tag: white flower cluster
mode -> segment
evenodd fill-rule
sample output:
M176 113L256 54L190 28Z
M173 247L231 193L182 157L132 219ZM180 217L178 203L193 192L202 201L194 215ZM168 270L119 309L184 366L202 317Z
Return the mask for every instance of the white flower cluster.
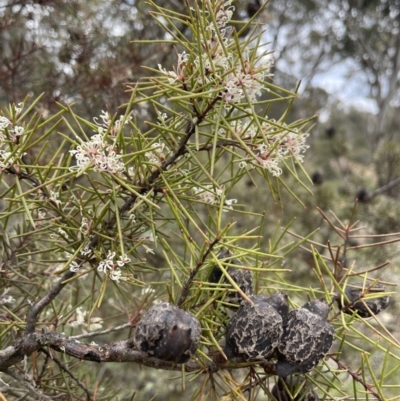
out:
M157 142L151 145L152 150L148 152L145 153L145 157L147 158L149 162L155 165L160 166L166 158L170 153L171 152L167 145L165 143L161 142Z
M185 78L185 74L186 64L188 60L188 54L184 51L183 50L182 54L178 54L178 61L176 71L168 71L159 64L158 65L159 70L165 75L168 77L168 82L171 84L177 81L179 81L183 82Z
M125 165L121 160L122 156L117 150L115 146L107 142L106 135L115 136L120 128L122 123L127 124L131 119L130 115L124 120L125 117L121 115L112 125L111 117L109 113L103 110L100 116L102 122L99 122L97 117L94 118L94 121L97 126L95 130L96 134L91 137L89 141L86 142L82 141L80 145L74 150L70 150L70 153L76 157L77 162L77 166L71 168L73 169L77 167L79 171L84 171L89 168L92 167L94 171L111 173L116 174L122 174L125 170Z
M70 153L76 157L77 163L77 167L79 171L84 171L90 167L92 167L94 171L118 174L123 173L125 169L124 163L121 161L122 155L117 153L113 145L108 144L102 134L94 134L88 142L83 142L74 150L70 150Z
M215 188L211 185L205 185L203 189L203 187L193 187L193 190L195 194L202 202L210 204L218 204L223 193L223 189L219 188Z
M9 288L7 288L0 297L0 305L12 304L16 302L15 298L12 296L7 294L9 290Z
M267 139L267 143L261 143L256 149L256 160L262 167L270 171L274 176L278 176L282 174L282 170L279 166L279 163L284 159L294 157L297 162L303 162L305 151L310 147L306 144L306 140L309 134L301 133L296 128L292 131L284 130L279 132L277 127L274 127L267 123L262 123L262 129Z
M202 47L207 50L202 54L194 58L194 63L199 75L198 80L200 84L207 84L211 83L221 89L222 98L227 109L233 104L237 104L246 98L251 102L255 101L257 97L261 95L261 91L265 77L273 76L270 71L274 63L272 56L270 55L261 58L261 62L248 59L244 59L242 64L241 59L236 58L229 52L229 48L235 46L235 42L231 35L231 30L225 26L231 19L233 14L234 8L231 4L233 0L227 0L217 3L217 7L215 23L211 21L206 28L205 33L200 35L200 39L202 43ZM189 56L184 52L178 55L178 62L175 71L168 71L160 65L157 66L161 72L168 77L168 82L171 84L177 81L182 83L186 81L186 69Z
M223 194L224 190L220 188L216 188L214 189L213 185L206 185L203 187L192 187L195 194L202 202L213 205L221 203L221 198ZM232 205L238 202L236 199L231 199L229 200L225 200L224 204L227 206L227 209L233 209Z
M123 123L124 118L123 114L122 116L121 114L119 118L115 120L114 124L111 127L111 117L109 113L109 112L102 110L100 117L102 121L103 122L99 122L98 118L94 117L93 119L97 127L95 131L99 133L99 134L103 136L108 132L110 136L115 136L120 128L122 123ZM128 124L131 119L131 116L128 116L125 120L124 125Z
M225 92L222 96L226 106L233 104L241 103L241 100L247 96L249 102L254 102L258 96L261 96L261 90L265 76L272 76L268 72L273 65L273 60L271 56L257 67L253 67L250 61L246 60L244 69L242 66L236 68L236 71L228 74L224 79Z
M101 329L103 326L103 321L101 318L93 317L90 319L90 323L86 323L85 320L86 314L87 316L87 311L83 311L82 307L78 307L75 311L75 318L70 320L69 320L67 324L71 327L90 326L90 329L93 331Z
M233 138L239 137L243 140L247 140L251 144L254 152L256 165L260 165L264 168L271 172L274 176L278 176L282 174L282 170L279 166L280 162L284 159L293 157L298 162L302 163L304 159L304 154L309 147L306 143L306 139L310 134L302 133L296 128L290 130L286 129L286 124L272 125L267 122L262 123L261 128L262 133L259 132L259 128L251 122L246 124L241 120L236 120L231 123L231 133ZM223 136L227 135L226 129L220 129L219 133ZM243 168L248 164L244 161L241 161L238 167Z
M16 159L20 158L20 151L12 152L3 148L6 144L7 139L12 141L10 142L17 143L20 136L22 136L24 132L24 128L21 126L12 126L12 122L7 118L3 116L0 116L0 173L7 169L12 167ZM22 110L23 104L21 103L17 106L19 107L15 106L16 114L17 114Z
M116 254L115 252L109 251L106 259L100 262L97 268L98 271L109 275L110 279L117 282L124 279L122 276L122 272L120 268L127 264L131 262L130 258L126 255L120 255L118 260L114 261Z

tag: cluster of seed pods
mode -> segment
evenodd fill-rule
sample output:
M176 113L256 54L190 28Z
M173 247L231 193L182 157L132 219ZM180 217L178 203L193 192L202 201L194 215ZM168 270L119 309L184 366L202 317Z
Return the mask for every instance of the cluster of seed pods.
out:
M328 353L334 338L334 329L327 319L330 307L324 300L318 299L307 302L300 308L289 311L288 296L280 291L269 297L262 295L253 295L253 280L251 271L239 268L240 264L236 259L232 259L229 251L222 251L219 256L220 260L228 258L230 265L227 270L230 276L248 299L243 299L242 294L232 290L227 292L224 301L229 305L239 306L227 325L226 330L224 352L228 359L240 358L246 360L268 360L275 357L275 371L280 378L271 393L278 400L290 399L291 386L304 387L298 375L294 382L291 375L309 373ZM178 363L185 363L194 355L200 342L201 328L196 316L166 302L155 305L147 311L137 325L134 335L135 347L150 356L163 360ZM386 287L379 285L367 287L360 284L346 286L344 293L334 295L339 307L344 313L356 314L365 319L384 310L389 305L389 296L383 296L363 301L364 294L384 292ZM228 283L219 266L215 265L209 277L209 281L215 283L221 282ZM305 400L319 400L313 388L306 387L300 392Z
M301 308L290 311L286 295L279 292L270 297L259 295L249 297L253 304L243 301L237 312L228 323L226 331L226 343L224 351L228 358L239 357L248 360L269 360L272 356L277 355L276 371L278 375L284 377L296 373L305 373L312 370L328 352L332 344L334 336L334 329L327 319L329 307L323 300L315 300L308 302Z

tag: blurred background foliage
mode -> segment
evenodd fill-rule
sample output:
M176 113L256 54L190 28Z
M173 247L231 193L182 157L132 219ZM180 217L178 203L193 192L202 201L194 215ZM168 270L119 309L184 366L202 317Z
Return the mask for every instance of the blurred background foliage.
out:
M309 138L304 167L313 183L312 193L298 186L295 192L299 203L284 189L274 200L268 190L264 190L265 180L250 171L230 193L230 197L238 199L239 207L254 215L238 215L231 235L242 233L258 224L260 214L266 213L261 247L267 252L272 234L278 225L286 226L292 219L297 218L290 229L294 240L296 235L305 236L319 228L313 239L321 243L338 243L339 239L323 219L317 207L327 214L330 209L343 221L349 220L357 197L358 201L353 221L359 220L360 234L370 235L400 232L400 112L400 33L400 2L396 0L311 0L283 1L273 0L256 16L263 0L236 0L234 19L238 31L242 23L255 15L255 21L263 26L265 38L275 56L274 83L294 92L301 81L298 99L294 102L287 120L291 122L319 113ZM28 92L33 98L44 92L36 110L45 117L59 110L56 102L74 104L81 116L90 120L104 109L113 114L120 105L128 102L130 95L125 83L133 83L152 73L141 66L175 65L176 49L168 43L142 44L137 42L169 38L151 16L148 3L137 0L92 0L88 1L46 0L0 0L0 107L21 102ZM187 399L178 395L183 391L180 382L165 380L176 375L134 365L128 367L108 364L95 369L82 368L89 375L94 375L99 383L111 393L117 388L130 387L136 391L136 400L146 400L162 392L164 400ZM388 260L392 262L389 266L376 272L376 276L389 283L399 282L399 245L395 243L378 248L348 250L345 263L348 267L355 263L359 270L372 268ZM308 251L300 248L284 259L284 266L292 269L289 278L302 286L311 287L319 282L316 275L310 273L316 263ZM389 311L383 313L387 328L399 339L399 330L394 317L399 313L398 295L393 295ZM118 318L113 316L112 325L125 323L139 306L134 298ZM157 5L184 13L186 6L184 0L156 0ZM157 118L154 110L141 103L134 112L143 121ZM148 262L156 266L164 262L164 254L147 255ZM279 118L283 111L278 107L270 107L269 117ZM289 186L296 180L288 173L285 177ZM361 238L350 245L362 245L366 238ZM153 281L162 282L161 270ZM320 248L319 252L328 257L328 249ZM172 237L170 247L175 247Z

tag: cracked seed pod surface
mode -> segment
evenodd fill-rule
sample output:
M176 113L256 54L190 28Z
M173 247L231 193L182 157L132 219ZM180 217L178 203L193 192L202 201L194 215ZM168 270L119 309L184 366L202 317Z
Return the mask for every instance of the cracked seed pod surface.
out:
M283 378L279 378L278 382L273 386L271 393L274 398L274 401L319 401L319 397L315 391L315 389L310 386L310 383L307 383L305 377L301 376L290 376Z
M179 363L186 363L196 351L200 341L201 329L200 324L194 315L189 312L183 311L176 306L166 302L164 302L153 306L147 311L137 325L134 335L134 341L136 348L150 356L163 360Z
M283 318L274 306L281 306L282 310L286 308L278 303L280 302L287 302L287 297L283 296L279 294L272 297L266 297L262 295L252 296L248 296L254 305L247 302L243 301L239 309L229 322L226 331L226 343L224 351L228 358L238 357L242 357L247 360L252 359L266 359L271 357L279 343L283 332Z
M278 375L284 377L296 373L305 373L311 371L324 357L328 352L333 342L334 334L333 326L327 322L327 318L329 311L329 306L324 302L320 300L314 300L305 304L302 308L290 311L286 322L284 326L284 332L280 343L278 347L278 361L276 365L276 370Z
M247 295L253 295L253 279L252 272L248 270L244 269L228 267L227 270L229 274L241 290ZM225 302L237 305L240 305L243 300L242 296L236 291L229 291L224 298ZM221 269L215 264L209 278L209 282L218 283L223 275ZM223 259L231 256L231 252L224 250L218 256L219 259ZM228 262L234 265L240 266L238 259L233 259ZM222 282L227 283L225 276Z
M336 299L339 307L344 313L351 314L355 311L361 318L368 318L378 314L387 308L390 302L390 297L388 296L379 297L367 300L362 299L364 295L370 294L374 294L386 291L386 287L380 284L376 284L370 288L366 284L360 283L356 283L346 286L345 293L349 301L348 303L344 298L342 304L341 294L337 294Z

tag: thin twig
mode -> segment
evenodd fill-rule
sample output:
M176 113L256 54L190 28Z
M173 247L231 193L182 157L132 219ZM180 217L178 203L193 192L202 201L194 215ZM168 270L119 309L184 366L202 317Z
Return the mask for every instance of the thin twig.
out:
M182 289L180 296L178 300L177 305L179 307L182 305L186 298L193 280L197 274L202 265L204 264L206 259L213 249L218 243L221 240L217 237L212 241L201 259L191 271L189 275L189 277L183 286Z
M5 370L5 373L12 377L14 379L19 383L28 389L32 393L33 393L38 401L44 400L45 401L52 401L52 398L45 395L38 390L35 386L30 383L21 375L13 369L9 368Z
M81 335L72 336L69 338L74 339L89 338L93 337L110 333L116 331L122 330L126 328L130 328L133 326L129 323L125 323L125 324L112 328L100 331L96 331L87 333L79 334Z
M59 359L54 356L51 355L49 351L47 351L44 347L40 350L47 355L46 356L50 358L58 365L60 369L67 373L87 395L87 399L88 401L92 401L93 399L93 395L91 391L70 371L71 370L67 368L64 363L62 363Z
M177 364L173 362L163 361L145 354L133 348L133 343L131 339L120 341L110 344L97 345L92 343L88 344L83 343L59 333L52 331L37 332L25 337L25 341L18 340L14 345L7 347L5 355L0 355L0 371L5 371L20 361L26 356L30 355L36 351L43 350L45 346L63 354L77 359L100 363L117 362L133 362L145 366L157 369L177 371L182 371L182 364ZM221 369L240 369L248 367L255 364L255 362L238 362L216 363L212 361L202 364L192 361L190 361L184 364L185 371L190 372L196 371L211 372L216 372Z
M367 391L374 396L377 400L382 401L384 401L383 400L378 393L373 390L373 386L365 382L357 373L353 372L345 365L340 362L337 357L330 356L331 359L337 364L339 368L346 371L352 376L353 380L354 380L361 384L365 389Z
M55 286L39 301L32 306L27 316L25 334L26 335L30 334L34 332L36 326L37 318L44 308L52 302L65 286L65 281L73 277L77 273L68 270L59 280Z
M352 250L365 248L377 246L385 245L393 243L398 242L400 241L400 238L396 238L396 239L385 241L369 244L360 245L349 247L348 246L348 250Z

